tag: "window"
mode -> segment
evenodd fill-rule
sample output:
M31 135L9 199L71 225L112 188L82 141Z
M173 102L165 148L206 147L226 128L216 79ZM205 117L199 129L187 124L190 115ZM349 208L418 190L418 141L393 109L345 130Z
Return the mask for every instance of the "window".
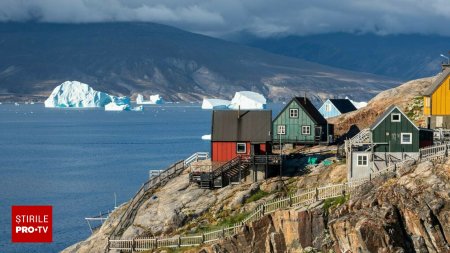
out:
M311 130L310 126L302 126L302 135L310 135L311 131Z
M286 126L284 125L278 125L277 133L280 135L285 135L286 133Z
M399 113L392 113L391 116L391 122L401 122L401 117Z
M239 153L246 153L246 143L237 143L236 150L237 148L236 152Z
M412 133L401 133L401 144L412 144Z
M367 166L368 164L368 155L357 155L357 165L360 166Z
M325 106L325 110L326 112L330 112L331 110L331 105L330 104L326 104Z
M298 118L298 109L290 109L289 112L290 118Z

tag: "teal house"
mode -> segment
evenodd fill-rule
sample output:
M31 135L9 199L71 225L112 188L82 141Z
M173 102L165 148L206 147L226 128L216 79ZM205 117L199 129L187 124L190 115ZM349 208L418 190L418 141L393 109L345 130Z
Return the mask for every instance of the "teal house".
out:
M357 109L349 99L328 99L319 109L319 111L322 115L325 118L329 118L334 117L353 111L357 110Z
M280 143L280 142L284 144L290 143L295 144L327 144L331 142L333 134L333 125L329 125L325 119L307 97L295 97L286 105L273 121L273 144Z

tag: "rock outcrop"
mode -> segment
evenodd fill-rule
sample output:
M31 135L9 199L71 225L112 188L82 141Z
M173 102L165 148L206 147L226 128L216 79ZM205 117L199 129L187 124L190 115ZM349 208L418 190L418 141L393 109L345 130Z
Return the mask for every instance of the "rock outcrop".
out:
M290 252L386 252L441 252L446 253L450 252L450 160L443 164L434 164L430 162L426 162L416 165L409 164L410 169L402 168L399 173L383 176L359 187L350 200L342 205L328 209L319 203L307 209L282 210L266 216L246 227L237 235L210 246L190 252L212 253L239 252L265 252L269 253Z

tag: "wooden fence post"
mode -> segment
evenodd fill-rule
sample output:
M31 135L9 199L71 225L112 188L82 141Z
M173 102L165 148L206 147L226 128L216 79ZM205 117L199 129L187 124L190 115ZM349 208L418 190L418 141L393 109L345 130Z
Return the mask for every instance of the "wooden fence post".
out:
M132 252L136 252L135 249L135 240L133 237L132 241L131 250Z
M205 235L206 234L202 233L202 244L205 243Z
M290 193L289 198L289 206L292 207L293 205L292 196Z
M222 237L225 238L225 230L226 229L222 228Z
M179 236L178 239L178 247L181 247L181 236Z
M159 239L155 238L155 249L159 248L158 247L158 240Z
M319 192L317 186L315 189L315 200L318 201L319 199Z

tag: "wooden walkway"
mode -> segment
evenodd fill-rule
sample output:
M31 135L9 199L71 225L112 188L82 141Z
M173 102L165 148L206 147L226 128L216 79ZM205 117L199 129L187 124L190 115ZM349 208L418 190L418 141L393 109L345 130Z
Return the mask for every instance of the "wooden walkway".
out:
M119 250L129 252L133 252L149 250L159 248L172 247L198 246L203 244L215 242L224 238L232 236L236 234L245 226L254 221L258 220L265 215L275 212L277 210L308 205L317 201L343 196L354 192L357 187L370 181L374 178L390 172L395 172L397 168L407 162L415 160L407 159L376 172L367 177L345 183L330 185L314 188L305 189L302 193L290 195L286 197L271 200L259 206L241 222L239 222L231 226L195 235L187 236L177 236L156 238L144 237L139 237L132 239L109 239L107 250ZM450 144L445 144L426 148L420 150L420 161L431 161L442 160L447 157Z

